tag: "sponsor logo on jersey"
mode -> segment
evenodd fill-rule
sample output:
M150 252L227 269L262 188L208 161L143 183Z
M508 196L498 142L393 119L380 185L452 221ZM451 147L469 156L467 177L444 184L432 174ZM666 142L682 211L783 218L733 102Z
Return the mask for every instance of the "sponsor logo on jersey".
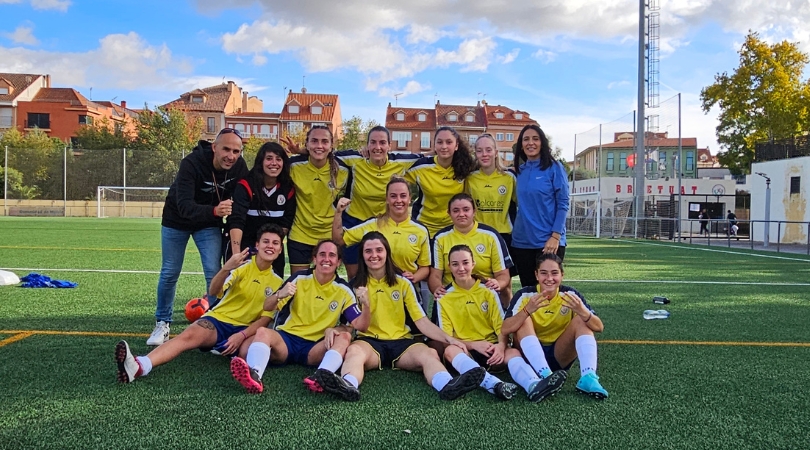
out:
M484 244L477 244L475 248L478 253L481 254L486 250L486 246L485 248Z
M411 244L416 244L418 239L416 235L414 234L410 234L408 237L408 242Z
M391 296L394 301L399 301L401 296L399 291L393 291L391 295Z
M316 294L315 299L325 300L322 296L318 295L317 296Z
M338 302L336 301L332 301L329 305L329 307L330 311L335 312L338 306Z
M501 195L505 195L507 191L507 190L506 186L502 185L498 187L498 193Z
M252 280L253 283L261 284L259 280L257 279Z

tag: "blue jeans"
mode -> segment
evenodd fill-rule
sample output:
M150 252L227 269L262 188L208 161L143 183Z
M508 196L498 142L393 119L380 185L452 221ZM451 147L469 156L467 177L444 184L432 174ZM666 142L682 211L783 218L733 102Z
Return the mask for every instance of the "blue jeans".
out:
M182 269L186 249L189 238L193 239L200 253L206 284L206 297L212 279L221 268L221 247L222 241L220 228L216 227L207 228L193 232L179 230L162 226L161 231L162 264L157 289L157 304L155 316L157 321L172 322L173 305L176 292L176 285ZM213 304L212 299L208 298L209 304Z

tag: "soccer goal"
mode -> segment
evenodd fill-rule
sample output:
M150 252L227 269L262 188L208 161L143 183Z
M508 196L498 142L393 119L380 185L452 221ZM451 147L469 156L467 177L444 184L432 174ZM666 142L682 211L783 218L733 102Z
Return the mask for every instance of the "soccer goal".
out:
M570 202L566 226L566 233L573 235L580 235L600 237L607 236L621 236L632 235L634 228L632 217L633 207L633 198L622 199L614 198L603 199L599 192L571 194L569 198Z
M97 186L97 217L101 218L108 217L118 217L149 218L161 216L164 203L170 187L145 187Z

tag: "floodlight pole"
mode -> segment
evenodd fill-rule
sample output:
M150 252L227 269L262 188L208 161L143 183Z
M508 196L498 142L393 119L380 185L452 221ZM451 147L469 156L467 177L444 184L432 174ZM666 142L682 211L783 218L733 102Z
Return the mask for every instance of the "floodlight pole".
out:
M645 135L645 95L644 91L645 83L645 52L646 48L645 29L646 20L645 15L645 11L646 7L645 0L639 0L638 75L638 97L637 101L638 113L636 120L637 124L635 158L635 175L636 223L636 233L638 229L638 218L643 212L645 173L645 157L644 153Z
M765 222L763 241L763 247L768 247L769 243L770 219L770 208L771 192L770 185L771 179L764 173L760 172L756 172L756 174L765 178L766 182L765 210Z
M63 160L63 197L64 217L68 217L67 204L67 148L65 145L64 149Z
M4 175L4 215L8 217L8 146L5 146L5 152Z

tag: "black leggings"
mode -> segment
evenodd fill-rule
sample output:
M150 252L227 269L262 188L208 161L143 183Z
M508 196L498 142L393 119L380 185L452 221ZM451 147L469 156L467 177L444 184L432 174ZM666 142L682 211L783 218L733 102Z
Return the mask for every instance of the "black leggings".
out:
M534 286L538 283L535 274L537 261L537 256L543 254L543 249L525 249L512 247L512 260L517 270L520 280L521 287ZM562 259L564 259L566 246L559 246L556 254Z

